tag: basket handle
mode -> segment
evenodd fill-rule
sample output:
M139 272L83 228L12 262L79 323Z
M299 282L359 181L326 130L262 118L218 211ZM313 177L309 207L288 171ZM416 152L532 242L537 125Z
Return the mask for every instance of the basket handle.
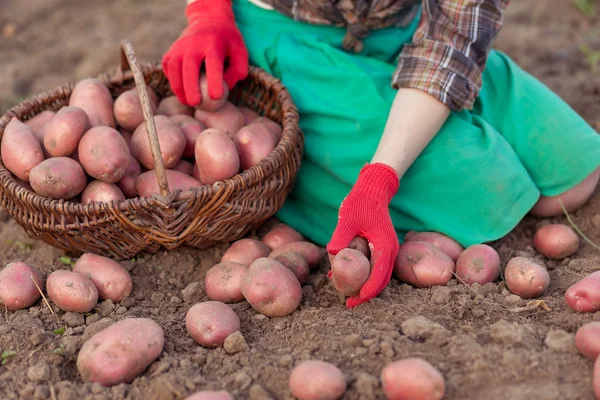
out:
M145 80L139 65L131 43L128 39L121 42L121 70L125 71L131 68L140 99L151 149L154 161L154 165L161 196L166 198L170 194L160 147L153 115L150 104Z

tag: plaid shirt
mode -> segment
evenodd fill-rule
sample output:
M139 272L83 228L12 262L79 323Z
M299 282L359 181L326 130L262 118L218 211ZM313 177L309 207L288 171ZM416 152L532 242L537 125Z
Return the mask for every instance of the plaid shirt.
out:
M503 24L503 13L510 0L262 0L281 13L299 21L316 24L323 24L346 27L347 31L342 44L344 49L360 52L363 47L361 40L376 29L393 26L400 27L407 26L416 16L420 4L422 13L419 25L411 43L405 45L398 59L398 63L391 82L394 88L416 88L431 94L453 110L471 109L481 88L483 71L493 42Z

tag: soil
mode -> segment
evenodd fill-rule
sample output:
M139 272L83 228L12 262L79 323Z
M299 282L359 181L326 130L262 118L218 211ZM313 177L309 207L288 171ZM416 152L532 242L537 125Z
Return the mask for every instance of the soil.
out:
M592 399L592 362L579 355L573 346L573 334L582 323L600 319L600 313L575 314L564 302L564 294L569 285L600 268L600 251L583 241L575 256L554 262L535 253L531 240L537 225L551 221L568 223L564 217L543 220L526 217L512 233L491 245L499 251L503 268L512 255L530 256L549 268L551 285L542 298L551 310L540 307L524 312L511 311L527 302L509 294L503 282L470 287L452 281L448 286L417 290L394 279L378 298L349 311L325 276L330 266L325 257L304 287L302 305L290 316L272 319L259 315L245 301L231 306L241 318L241 331L249 348L231 355L222 348L206 349L196 344L185 331L184 313L196 302L207 300L203 285L205 272L218 261L227 245L203 251L186 248L139 257L136 261L123 263L134 277L134 293L118 305L106 300L84 318L55 309L61 325L42 301L27 310L0 313L0 352L15 352L0 364L0 399L181 399L200 389L225 389L240 399L291 399L287 381L291 368L303 359L321 359L338 365L348 379L347 399L383 399L379 372L388 362L405 357L423 357L440 370L446 379L447 399L562 399ZM112 69L117 63L119 41L129 38L141 60L159 60L185 23L183 3L158 0L107 0L103 1L43 0L3 0L0 18L0 47L2 58L0 77L0 111L35 93ZM558 93L593 126L600 130L600 70L594 70L592 56L585 57L581 45L600 51L600 18L582 13L570 0L521 0L509 6L504 27L495 45ZM165 349L157 360L134 382L109 388L82 382L76 368L76 357L83 340L105 324L129 317L149 317L157 321L165 330ZM30 237L5 213L0 224L0 265L19 260L38 267L45 277L52 271L67 267L60 261L64 253ZM596 195L571 218L592 241L600 244L600 195ZM60 335L52 332L65 324L68 328Z

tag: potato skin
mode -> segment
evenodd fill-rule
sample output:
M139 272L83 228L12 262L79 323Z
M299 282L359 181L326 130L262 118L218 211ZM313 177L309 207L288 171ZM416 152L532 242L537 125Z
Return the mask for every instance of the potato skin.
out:
M207 127L216 129L224 133L233 138L236 132L240 130L244 125L244 116L231 102L226 101L224 105L218 110L214 112L210 112L197 109L194 113L194 118L204 123Z
M43 139L44 147L51 156L69 156L77 150L79 142L84 133L90 128L89 118L84 110L78 107L71 107L67 106L60 109L46 127Z
M44 291L44 281L39 271L34 267L23 262L10 262L0 272L0 304L8 310L18 310L28 308L37 302L41 296L36 284L38 285L40 290Z
M353 239L352 239L347 248L354 249L359 251L368 259L370 259L370 250L368 241L365 237L357 236ZM330 253L327 253L330 264L332 263L335 257L336 256Z
M80 163L87 174L96 179L109 183L116 183L123 177L130 163L131 154L124 138L118 131L112 128L101 126L103 127L94 127L84 133L79 143L78 150L78 155Z
M97 289L91 280L87 277L78 273L66 270L56 270L49 275L46 282L48 296L62 311L83 312L89 312L97 305L98 299L98 293Z
M196 187L201 187L202 183L190 176L178 171L172 170L165 170L165 172L170 192L179 189L186 191ZM154 194L160 194L156 172L155 170L150 170L139 175L136 181L136 192L142 197L150 197Z
M234 400L234 398L229 392L221 390L222 391L216 391L205 390L196 392L185 398L184 400Z
M239 172L240 166L239 155L232 139L224 133L216 129L207 129L198 136L195 146L195 163L198 169L198 173L200 180L204 183L211 185L215 182L231 178Z
M576 347L580 354L591 360L595 360L600 354L600 321L591 321L593 322L586 323L579 327L575 336L575 341Z
M115 117L117 123L125 129L131 131L135 130L141 123L145 122L142 105L139 97L139 93L137 87L128 90L122 93L115 99L113 109ZM156 114L158 103L158 97L152 87L146 86L151 110L152 114Z
M538 252L548 258L555 259L563 259L577 252L580 242L578 236L572 228L563 224L551 224L543 226L536 231L533 240L533 245Z
M208 87L208 80L206 74L203 73L200 77L199 82L199 89L201 97L201 101L196 107L197 109L205 111L214 112L222 108L227 100L229 93L229 89L225 81L223 81L223 93L221 97L217 99L213 99L209 94Z
M300 284L294 273L277 261L271 258L263 257L256 260L251 264L246 273L242 282L242 292L245 298L252 307L258 312L269 317L280 317L288 315L294 312L300 304L302 297L302 289Z
M31 170L41 163L45 159L42 147L31 129L26 125L17 119L13 117L6 127L2 139L0 147L0 154L3 163L10 172L23 181L29 181Z
M595 362L594 364L593 377L593 387L594 393L597 398L600 398L600 357L598 357Z
M186 315L186 328L190 336L203 347L213 348L221 346L229 335L240 330L240 322L239 318L233 309L224 303L217 301L207 301L196 304L189 309Z
M279 246L268 255L269 258L274 258L283 253L292 252L297 253L303 257L307 262L310 268L313 269L317 267L320 261L321 257L321 252L318 246L310 242L306 241L297 241L293 242L289 242Z
M407 241L418 241L427 242L439 248L449 256L455 263L465 248L453 239L443 234L436 232L422 232L410 231L406 233L404 240Z
M194 167L191 163L187 161L182 159L172 168L174 170L183 173L187 175L192 176Z
M303 241L304 237L297 231L295 229L284 223L279 223L274 226L263 236L261 240L266 244L273 250L284 244L299 241Z
M77 357L77 368L84 382L95 382L105 386L112 386L124 383L130 383L146 369L162 352L164 345L164 331L155 321L145 318L127 318L113 324L97 333L84 343Z
M249 266L237 262L229 261L225 261L215 265L208 270L205 277L205 290L207 295L211 300L226 303L235 303L245 300L241 290L242 280Z
M565 299L568 306L578 312L595 312L600 310L600 271L593 272L568 288L565 294Z
M307 282L310 270L307 262L301 255L291 252L286 253L282 253L273 258L292 271L298 280L301 285L303 285Z
M478 283L482 285L496 280L500 274L500 259L498 253L491 246L483 244L477 244L468 247L461 253L456 262L456 274L465 284L469 285L473 283Z
M234 140L240 159L240 166L243 171L257 165L270 154L275 148L277 144L276 136L266 127L260 124L255 121L249 125L242 127L235 135Z
M194 115L194 108L188 106L180 102L178 98L174 96L168 96L164 98L159 102L156 114L165 116L170 117L174 115L181 114L192 116Z
M420 358L413 357L395 361L385 366L381 372L381 380L384 393L387 399L392 400L404 400L415 399L440 400L444 398L446 389L443 375L427 361Z
M74 107L78 107L84 110L88 116L90 127L104 126L116 128L116 122L114 117L113 108L114 103L110 92L107 86L100 80L96 78L88 78L78 82L71 93L68 105Z
M251 124L261 125L270 131L274 135L276 139L276 143L278 143L282 136L283 126L278 123L266 117L259 116L259 117L250 123Z
M157 114L154 118L157 135L164 167L168 169L174 167L181 158L186 145L186 139L179 126L168 117ZM133 133L131 140L131 153L141 164L148 169L154 169L154 160L152 153L145 123L139 125Z
M339 251L334 258L331 264L331 270L329 275L336 290L346 296L353 296L359 293L361 288L367 280L370 274L370 261L357 249L346 248Z
M265 244L259 240L248 238L243 238L233 242L225 251L221 259L222 262L231 261L239 263L248 266L253 263L256 259L269 256L270 248Z
M126 198L132 198L137 197L136 182L137 179L142 172L141 166L135 157L130 157L130 161L128 166L123 177L117 182L118 187L119 187Z
M260 117L262 116L255 111L247 107L241 106L242 107L238 107L238 109L242 114L244 117L244 125L248 125L249 124Z
M193 158L195 155L195 147L196 141L198 137L203 131L207 129L206 125L189 115L180 114L178 115L174 115L170 117L179 127L182 131L184 135L186 140L186 145L182 157L187 158Z
M302 400L334 400L342 398L347 389L347 382L345 376L339 368L331 363L319 360L305 360L294 367L291 372L288 381L288 386L293 397Z
M31 118L23 122L32 130L32 131L37 138L43 143L43 135L39 135L45 125L50 122L56 113L56 112L49 110L45 110Z
M120 188L115 184L103 182L98 180L94 180L88 184L81 194L81 202L85 204L93 202L100 202L109 203L115 200L118 201L124 201L125 197Z
M98 294L98 300L104 300L109 299L116 303L121 301L131 294L133 286L132 278L125 268L119 263L109 258L91 253L84 253L73 266L73 271L88 277L96 287Z
M455 270L455 264L449 256L438 248L427 242L412 241L401 244L394 266L394 272L397 278L418 288L425 288L433 286L445 286L451 279Z
M509 290L513 293L523 298L533 298L541 296L545 292L549 285L550 281L550 276L544 267L524 257L514 257L508 262L504 272L505 280Z
M43 161L31 170L29 182L34 191L40 195L57 199L72 199L83 191L87 184L87 178L83 169L79 163L72 159L67 157L55 157Z

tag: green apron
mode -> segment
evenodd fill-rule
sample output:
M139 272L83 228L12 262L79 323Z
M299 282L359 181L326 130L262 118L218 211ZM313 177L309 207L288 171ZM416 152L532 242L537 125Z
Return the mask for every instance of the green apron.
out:
M600 165L600 136L558 96L500 52L493 50L483 75L482 91L472 110L452 113L443 127L401 179L399 191L390 204L390 214L400 242L408 230L442 232L465 246L499 239L513 229L542 195L553 196L572 188ZM306 135L305 153L295 186L277 217L296 229L308 239L322 246L327 244L336 226L339 206L352 187L360 170L374 155L396 92L390 84L398 56L404 44L410 42L420 16L407 28L389 28L376 31L364 40L364 51L359 54L345 52L340 45L346 29L298 22L275 11L262 9L244 0L234 0L234 12L249 51L250 62L278 78L288 89L300 112L300 125Z

